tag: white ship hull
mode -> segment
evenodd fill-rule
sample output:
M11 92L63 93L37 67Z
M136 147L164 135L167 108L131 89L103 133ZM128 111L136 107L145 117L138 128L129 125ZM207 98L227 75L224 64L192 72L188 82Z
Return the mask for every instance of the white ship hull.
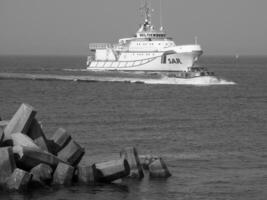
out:
M171 72L184 71L188 71L189 68L191 68L202 53L202 51L200 50L190 52L178 53L171 51L162 52L160 56L146 58L139 60L129 60L113 61L97 60L91 61L87 63L88 65L87 70L99 71L106 70L130 71L167 71Z

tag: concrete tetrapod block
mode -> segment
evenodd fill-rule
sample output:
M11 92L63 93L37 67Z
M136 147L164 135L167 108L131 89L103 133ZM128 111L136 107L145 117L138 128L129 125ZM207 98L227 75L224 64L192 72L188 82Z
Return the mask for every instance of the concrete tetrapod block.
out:
M78 166L77 168L77 172L78 182L81 183L89 185L93 185L95 182L94 174L92 166Z
M13 151L15 155L17 166L22 169L27 170L27 171L40 164L46 164L52 167L52 168L56 168L59 162L64 162L62 161L53 155L47 152L44 152L44 151L31 148L27 147L18 146L14 146L13 149Z
M24 134L20 133L13 133L11 136L11 140L13 141L13 145L15 146L19 146L28 147L34 149L40 150L40 148L35 144L31 138Z
M0 121L0 147L3 142L5 135L4 136L4 131L6 127L9 122L8 120L6 121Z
M50 141L50 148L53 154L55 154L55 155L61 150L70 142L71 138L72 137L68 134L67 133L65 129L61 128L59 128L54 134L50 140L49 143Z
M149 174L151 178L167 178L171 176L171 174L168 169L166 164L165 163L162 158L160 158L152 162L149 166Z
M139 160L138 153L135 147L127 147L120 152L120 156L122 159L126 159L128 161L130 168L130 174L129 176L133 178L138 178L140 179L144 177L144 173L143 172L142 167Z
M11 135L11 134L20 132L26 134L34 117L36 114L36 112L32 106L26 104L22 104L15 114L14 115L8 124L5 128L4 133L5 133L5 137L4 140L9 140Z
M74 167L71 166L67 164L63 163L59 163L53 175L53 184L56 185L70 185L72 182L74 171Z
M152 155L139 155L139 159L141 164L143 168L143 169L147 170L149 169L149 165L156 160L160 159L160 157Z
M32 182L36 184L42 185L49 184L52 180L53 169L48 165L46 164L40 164L35 167L30 170L32 171L30 171L33 176L32 178Z
M4 130L7 125L9 122L9 120L5 120L7 121L0 121L0 147L2 145L4 138Z
M8 124L9 122L9 120L3 120L1 121L0 119L0 127L4 129Z
M26 134L33 140L35 144L39 146L42 150L47 151L48 151L48 141L43 131L39 122L34 118L32 121L31 125L30 125L29 129Z
M59 152L58 153L58 158L59 158L64 161L68 163L73 166L75 166L79 163L83 156L85 152L84 148L83 148L77 143L73 140L72 140Z
M15 161L13 155L12 147L6 147L4 148L0 148L0 186L4 184L5 183L7 178L11 175L16 167Z
M13 190L17 191L27 189L27 187L32 177L33 176L29 173L23 170L16 168L12 174L7 180L5 186L6 184L5 188L10 191L10 190L13 191Z
M0 147L2 143L4 138L4 131L2 127L0 127Z
M106 162L94 164L92 167L93 167L94 175L96 181L99 182L111 182L121 178L127 177L130 173L130 167L127 161L128 160L122 159L118 160L114 160Z

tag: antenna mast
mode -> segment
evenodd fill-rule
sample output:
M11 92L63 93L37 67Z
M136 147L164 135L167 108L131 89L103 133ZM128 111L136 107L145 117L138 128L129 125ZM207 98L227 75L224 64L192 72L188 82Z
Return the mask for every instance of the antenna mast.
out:
M162 19L162 0L160 0L160 30L163 30L163 25L162 22L163 24Z
M151 4L150 0L148 3L148 0L144 0L144 6L141 7L141 10L145 16L145 21L150 24L151 24L151 17L153 10L152 8L151 10Z
M199 37L195 36L195 45L199 44L198 43L198 38Z

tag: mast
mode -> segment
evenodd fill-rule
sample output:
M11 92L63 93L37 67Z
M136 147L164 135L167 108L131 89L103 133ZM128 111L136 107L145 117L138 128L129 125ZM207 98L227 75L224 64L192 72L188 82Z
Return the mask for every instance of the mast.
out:
M148 0L144 0L144 6L143 6L140 8L142 13L145 15L145 22L149 24L151 24L151 22L152 14L151 14L153 11L153 9L151 9L151 1L149 5Z
M199 44L198 43L198 37L196 35L194 39L195 39L195 45Z
M160 0L160 30L163 30L163 26L162 17L162 0Z

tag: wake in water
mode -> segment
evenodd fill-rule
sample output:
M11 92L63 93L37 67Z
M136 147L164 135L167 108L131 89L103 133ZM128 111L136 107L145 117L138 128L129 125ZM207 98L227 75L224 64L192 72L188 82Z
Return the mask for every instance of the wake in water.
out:
M230 81L229 81L222 79L218 79L214 77L201 77L197 78L185 79L176 78L162 77L164 78L156 79L144 79L124 78L111 78L107 80L106 78L102 80L98 80L101 81L122 82L138 83L149 84L156 84L175 85L186 85L203 86L222 85L234 85L237 83Z
M88 70L86 69L63 69L63 71L77 72L88 72Z
M95 75L91 73L86 75L82 74L83 75L67 75L45 74L36 74L14 73L0 73L0 79L20 79L39 80L48 81L52 80L63 81L73 81L78 82L76 81L89 82L124 82L131 83L154 84L178 85L191 85L200 86L223 85L234 85L235 83L221 79L211 76L206 76L191 78L175 78L162 75L158 74L146 75L148 74L136 75L136 73L134 78L132 74L127 74L118 76L118 74L95 74Z
M150 84L164 84L183 85L191 85L202 86L221 85L234 85L237 83L230 81L229 81L211 76L202 76L204 77L187 78L189 79L178 78L162 77L161 79L157 80L150 80L145 82L145 83Z
M87 72L91 79L95 81L116 82L142 83L145 84L155 84L178 85L190 85L201 86L224 85L235 85L236 83L234 82L212 76L206 76L190 78L183 78L169 77L164 73L155 73L139 72L141 71L136 72L106 71L90 71L82 69L63 69L66 71L80 72L79 71Z

